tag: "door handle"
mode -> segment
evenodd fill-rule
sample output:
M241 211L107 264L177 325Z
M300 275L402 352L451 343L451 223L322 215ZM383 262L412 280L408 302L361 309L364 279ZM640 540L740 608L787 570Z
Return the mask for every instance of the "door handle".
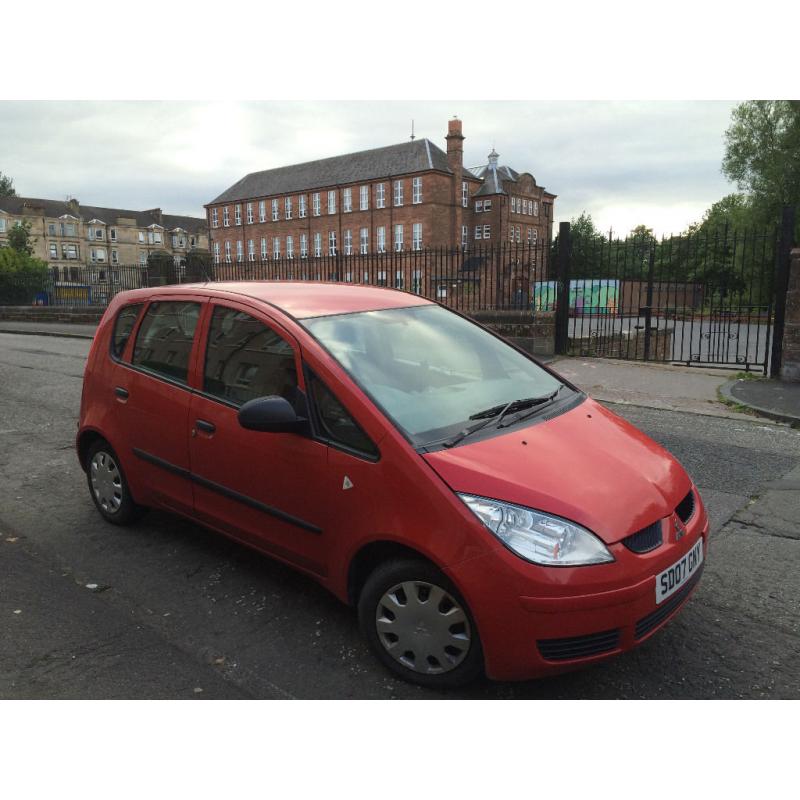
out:
M126 400L129 398L129 394L128 390L122 387L116 387L114 391L117 396L121 399Z
M213 434L216 430L216 426L212 423L198 418L195 422L196 428L204 432L209 434Z

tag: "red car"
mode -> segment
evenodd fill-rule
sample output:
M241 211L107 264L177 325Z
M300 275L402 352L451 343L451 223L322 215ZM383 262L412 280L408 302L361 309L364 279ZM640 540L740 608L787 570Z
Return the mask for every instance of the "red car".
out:
M380 288L325 283L235 282L133 290L116 295L99 326L86 366L77 441L78 455L97 509L110 523L129 524L148 506L178 513L304 571L357 609L361 625L374 654L399 677L435 687L463 684L483 672L495 680L525 679L596 662L635 647L655 633L680 609L699 582L707 545L708 519L696 487L676 460L657 444L531 357L467 318L416 295Z

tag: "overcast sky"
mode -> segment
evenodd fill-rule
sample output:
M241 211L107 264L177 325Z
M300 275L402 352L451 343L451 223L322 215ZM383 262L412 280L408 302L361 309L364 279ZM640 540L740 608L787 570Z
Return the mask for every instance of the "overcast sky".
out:
M466 166L483 165L493 145L499 153L501 163L533 174L539 184L556 194L556 221L568 219L586 210L601 228L624 232L643 222L659 233L678 232L700 217L710 204L736 189L720 173L724 135L733 102L463 102L263 102L222 104L189 102L58 102L0 102L0 171L12 177L19 195L58 199L70 195L87 204L137 209L159 207L170 213L202 215L204 205L248 172L407 141L413 117L417 137L427 137L444 150L447 120L457 114L463 121Z

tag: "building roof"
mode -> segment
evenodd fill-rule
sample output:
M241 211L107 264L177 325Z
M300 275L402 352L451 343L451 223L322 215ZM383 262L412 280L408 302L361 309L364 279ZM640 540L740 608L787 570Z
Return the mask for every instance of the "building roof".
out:
M432 170L450 173L446 153L428 139L418 139L398 144L248 174L213 200L211 204L277 195L410 173Z
M134 219L137 227L145 228L155 223L162 225L167 231L180 227L191 233L198 233L205 230L207 223L206 218L164 214L158 209L140 211L90 206L78 204L76 213L73 201L67 201L19 197L0 197L0 210L16 216L33 215L34 209L42 209L45 217L57 219L62 216L67 215L80 218L87 222L96 219L108 225L116 225L118 217Z

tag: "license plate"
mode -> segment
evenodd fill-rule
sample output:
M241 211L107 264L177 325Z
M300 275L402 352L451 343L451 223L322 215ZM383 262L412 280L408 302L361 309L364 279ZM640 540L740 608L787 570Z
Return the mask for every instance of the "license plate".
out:
M696 572L703 561L703 540L701 536L694 546L680 559L671 566L656 576L656 603L659 604L684 586Z

